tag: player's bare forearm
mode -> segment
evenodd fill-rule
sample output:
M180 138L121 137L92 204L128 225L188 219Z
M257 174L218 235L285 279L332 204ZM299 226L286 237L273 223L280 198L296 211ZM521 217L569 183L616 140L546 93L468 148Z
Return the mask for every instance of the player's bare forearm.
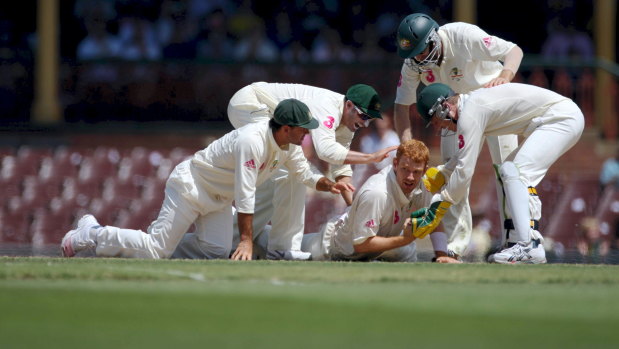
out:
M398 146L391 146L369 154L350 150L347 155L344 164L365 164L376 163L380 162L389 156L389 153L397 149Z
M409 110L410 106L408 105L395 104L394 109L394 123L396 131L399 137L401 142L412 139L412 133L410 119Z
M523 50L516 45L506 56L503 64L504 68L497 77L493 79L484 85L485 88L492 87L511 82L514 79L515 75L519 68L521 61L523 57Z
M242 213L238 213L237 218L240 235L240 240L239 244L234 252L231 257L231 259L236 260L251 260L253 252L253 214Z
M337 181L339 182L334 182L325 177L321 177L316 184L316 190L319 191L330 192L333 194L340 194L346 191L352 192L356 191L353 185L349 183L345 182Z
M353 192L349 191L343 191L342 190L341 195L345 202L347 206L348 206L352 205L353 197ZM336 178L336 182L346 183L347 184L352 185L352 177L348 176L340 176Z
M414 241L416 239L410 234L406 234L404 235L388 237L374 236L367 239L361 244L354 245L354 249L356 253L379 253L383 252L407 245Z

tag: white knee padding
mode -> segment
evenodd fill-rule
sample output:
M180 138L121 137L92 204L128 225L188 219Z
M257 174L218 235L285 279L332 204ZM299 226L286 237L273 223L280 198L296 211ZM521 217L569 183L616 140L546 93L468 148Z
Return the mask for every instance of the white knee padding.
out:
M499 174L503 180L502 181L519 179L520 173L520 172L516 165L511 161L508 161L504 163L499 167Z
M520 179L520 172L515 163L508 161L499 166L499 174L503 181L503 185L505 192L506 202L512 217L514 228L514 234L510 234L508 242L530 241L530 222L531 218L529 206L529 195L526 184Z

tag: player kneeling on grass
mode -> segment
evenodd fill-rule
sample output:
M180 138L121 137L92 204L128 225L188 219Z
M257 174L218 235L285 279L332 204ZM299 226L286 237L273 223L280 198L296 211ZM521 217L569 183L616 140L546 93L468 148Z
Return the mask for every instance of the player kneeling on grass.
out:
M338 194L345 190L355 191L351 185L344 183L334 183L322 175L313 172L300 147L309 130L318 127L318 123L304 103L294 98L280 101L275 110L273 119L244 126L225 135L174 168L166 184L164 201L158 217L149 227L147 232L100 225L93 215L86 215L78 221L77 229L69 231L62 240L61 247L64 256L72 257L81 250L95 249L96 256L139 258L229 258L232 247L232 201L235 201L242 240L230 258L237 260L248 260L252 258L252 225L256 187L278 172L280 166L286 166L295 177L309 187ZM197 232L185 234L194 223Z
M445 164L441 171L447 183L441 192L434 195L430 207L413 215L413 230L420 234L431 232L440 221L445 211L452 205L465 198L473 175L477 159L486 136L491 135L517 134L525 137L523 144L508 156L506 161L499 166L498 171L502 181L507 203L513 224L513 232L508 236L503 250L490 256L487 261L496 263L535 264L546 262L543 239L537 227L541 214L541 203L535 189L553 163L577 142L583 130L584 120L582 112L572 100L549 90L526 84L509 83L488 89L482 89L466 94L455 94L446 84L432 84L421 91L417 107L421 116L436 129L448 129L456 133L459 149L455 157Z
M418 234L411 230L408 217L416 210L430 204L432 196L422 181L429 159L429 151L423 142L416 140L409 140L399 146L392 165L387 167L367 180L356 195L348 211L341 216L332 219L324 225L320 233L306 234L303 239L302 250L311 253L314 260L378 260L398 262L413 262L417 260L415 240L426 236L429 232ZM447 236L441 232L434 232L431 236L437 256L437 261L444 263L458 263L459 261L446 255L447 247Z

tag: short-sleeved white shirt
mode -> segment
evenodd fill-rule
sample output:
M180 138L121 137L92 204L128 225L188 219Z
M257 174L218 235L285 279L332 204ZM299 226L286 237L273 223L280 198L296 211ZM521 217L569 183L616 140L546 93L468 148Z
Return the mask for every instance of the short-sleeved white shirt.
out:
M347 259L361 259L377 257L381 253L371 254L358 254L354 252L354 245L362 243L369 238L375 236L389 237L401 235L404 222L413 211L428 206L433 195L427 191L421 181L418 187L407 196L402 191L397 182L393 166L389 165L378 173L370 177L358 191L348 212L339 218L340 221L331 239L330 255L336 259L343 256Z
M288 149L282 149L277 145L267 120L255 123L249 124L230 132L195 154L191 161L196 186L203 188L210 194L218 196L222 199L234 200L238 212L245 213L254 213L255 195L255 188L275 174L280 167L285 166L301 180L307 186L315 188L317 182L322 176L311 169L309 163L305 157L300 146L289 144Z
M419 74L412 70L407 64L403 64L400 79L397 86L395 104L410 105L417 102L417 89L420 83L427 85L434 83L442 83L448 85L457 93L466 93L479 88L500 74L504 66L498 61L503 61L505 57L516 45L495 36L490 35L475 25L458 22L441 26L438 31L443 47L443 58L440 66L432 65L429 70Z

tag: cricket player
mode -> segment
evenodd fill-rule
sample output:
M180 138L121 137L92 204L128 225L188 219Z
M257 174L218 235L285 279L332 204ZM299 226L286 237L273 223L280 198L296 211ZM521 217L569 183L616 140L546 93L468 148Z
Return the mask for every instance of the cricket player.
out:
M100 225L93 215L85 215L79 220L76 229L68 232L62 240L61 247L64 256L71 257L82 250L94 248L97 256L159 259L173 256L180 258L229 258L232 247L232 201L234 200L238 214L238 225L241 232L240 242L230 258L237 260L249 260L252 256L252 225L256 187L277 173L282 166L286 166L296 179L317 190L340 194L342 190L355 190L345 183L336 183L311 171L300 147L301 142L310 129L318 127L318 121L313 117L305 104L297 100L288 99L280 102L275 110L273 119L248 125L225 135L174 168L166 184L164 201L158 217L149 227L147 232ZM185 234L194 222L197 228L196 234Z
M421 91L417 105L420 115L436 129L445 128L456 133L459 151L440 171L434 184L439 187L447 180L443 189L432 198L432 203L428 209L413 216L413 231L423 234L433 230L449 207L465 199L484 138L490 135L516 134L525 137L523 144L500 165L498 173L503 183L507 205L512 215L514 229L510 232L507 248L488 257L489 262L519 264L537 264L546 262L542 236L537 229L541 215L541 203L535 188L543 178L551 165L578 141L584 128L584 118L582 112L573 101L552 91L531 85L511 83L487 89L480 89L467 94L457 94L445 84L432 84Z
M477 26L465 23L450 23L440 27L432 18L425 14L417 13L405 17L399 26L397 34L397 52L404 61L397 87L394 111L395 127L402 141L412 138L409 113L411 105L417 103L417 92L420 84L444 83L458 93L466 93L483 87L487 88L511 82L517 72L523 56L522 50L515 44L488 34ZM468 196L457 205L452 206L444 218L443 225L449 236L449 249L451 254L461 255L469 244L472 230L472 220ZM493 163L499 166L517 146L517 136L508 134L500 136L488 136L487 140ZM457 142L453 133L443 132L441 140L441 154L444 162L448 161L457 152ZM497 193L499 203L503 203L503 190L497 178ZM509 213L499 209L501 213L501 221L510 224Z
M275 107L280 100L294 98L305 103L319 123L319 127L309 130L317 156L330 164L329 176L338 182L352 184L352 164L378 163L387 157L389 152L395 150L396 146L386 148L370 154L349 150L355 132L360 128L367 127L372 120L381 118L381 103L378 93L369 85L359 84L351 86L344 95L322 88L298 84L256 82L239 90L230 100L228 108L228 118L235 128L272 118ZM258 188L256 194L256 207L254 223L254 242L259 246L256 250L266 251L266 257L270 259L286 259L305 260L311 258L310 254L300 251L305 221L305 187L294 178L295 174L282 167L278 174ZM347 205L352 204L352 192L342 190L342 195Z
M429 159L429 150L423 142L416 140L409 140L399 145L393 163L368 179L357 193L349 210L340 217L336 217L324 225L321 232L304 235L302 250L311 252L313 260L378 260L400 262L413 262L417 260L415 239L426 236L413 234L408 217L416 210L429 205L432 197L421 180L427 168ZM445 252L447 248L447 235L436 232L431 235L434 249ZM446 263L462 263L456 259L444 255L436 257L437 262Z

